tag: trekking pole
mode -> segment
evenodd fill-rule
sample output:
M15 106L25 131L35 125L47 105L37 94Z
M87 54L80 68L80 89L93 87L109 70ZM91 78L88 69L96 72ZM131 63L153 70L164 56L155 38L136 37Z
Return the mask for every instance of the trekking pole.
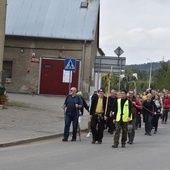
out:
M80 125L81 121L81 116L79 116L78 119L78 129L79 141L81 141L81 129Z
M81 121L81 117L79 113L80 112L77 108L76 111L77 109L78 122L78 131L79 141L81 141L81 129L80 125Z

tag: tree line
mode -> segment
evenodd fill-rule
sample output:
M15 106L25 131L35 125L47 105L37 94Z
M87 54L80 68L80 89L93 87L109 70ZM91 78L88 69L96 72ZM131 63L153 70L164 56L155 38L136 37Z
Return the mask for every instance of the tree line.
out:
M126 66L125 71L121 76L120 85L120 89L125 89L127 90L136 88L137 91L141 93L142 92L149 88L149 82L150 70L148 66L144 68L140 69L136 67ZM151 74L151 78L150 85L151 89L160 90L161 90L165 89L170 90L170 63L169 61L165 62L166 61L161 61L159 64L159 68L157 65L157 69L152 68ZM119 79L119 75L117 75L112 72L112 73L103 74L102 77L102 86L106 88L107 91L108 89L108 85L110 82L110 89L113 89L118 90ZM133 76L133 73L137 73L137 78Z

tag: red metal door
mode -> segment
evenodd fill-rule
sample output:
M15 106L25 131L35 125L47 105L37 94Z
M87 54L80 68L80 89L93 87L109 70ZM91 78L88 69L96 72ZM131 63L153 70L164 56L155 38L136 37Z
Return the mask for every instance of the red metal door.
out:
M63 95L67 95L69 91L69 83L63 83L63 78L64 62L65 60L44 59L42 59L42 60L41 72L40 89L40 94L50 94ZM78 88L79 69L79 61L77 61L76 66L76 71L72 73L72 80L71 87L73 86L77 88Z

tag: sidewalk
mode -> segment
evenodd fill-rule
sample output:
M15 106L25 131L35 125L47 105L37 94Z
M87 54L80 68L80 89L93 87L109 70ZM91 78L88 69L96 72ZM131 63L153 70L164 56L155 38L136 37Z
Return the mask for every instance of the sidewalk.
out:
M35 141L42 140L59 137L63 135L64 125L64 115L62 107L66 96L43 95L36 95L18 94L8 93L10 103L15 103L15 107L13 106L7 106L7 109L0 110L0 147L4 147L16 145ZM87 129L87 121L88 113L86 110L81 120L81 129Z

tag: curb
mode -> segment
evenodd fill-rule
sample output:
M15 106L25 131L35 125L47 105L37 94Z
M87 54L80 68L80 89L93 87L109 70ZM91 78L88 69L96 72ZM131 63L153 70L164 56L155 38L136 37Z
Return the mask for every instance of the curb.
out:
M53 139L60 137L64 136L62 135L64 134L55 134L57 135L52 135L41 137L40 137L29 139L19 141L6 143L2 144L0 144L0 148L10 147L20 145L33 143L39 141L43 141Z

